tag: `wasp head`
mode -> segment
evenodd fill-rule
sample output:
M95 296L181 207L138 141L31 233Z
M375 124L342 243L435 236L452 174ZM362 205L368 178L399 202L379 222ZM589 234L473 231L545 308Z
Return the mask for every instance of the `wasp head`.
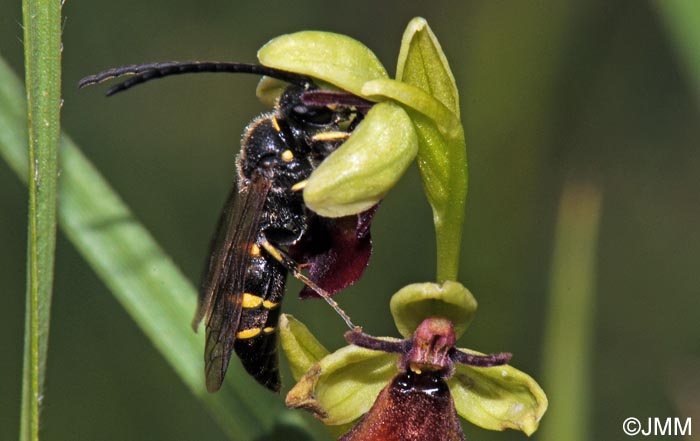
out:
M349 136L361 119L366 111L373 103L346 92L334 91L319 89L315 86L303 87L296 85L289 85L281 96L278 105L278 111L282 119L288 121L296 141L309 147L313 160L318 164L339 147Z

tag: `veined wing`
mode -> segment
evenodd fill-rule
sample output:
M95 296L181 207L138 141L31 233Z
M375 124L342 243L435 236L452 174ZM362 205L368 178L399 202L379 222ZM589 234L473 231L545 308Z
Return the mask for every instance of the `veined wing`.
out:
M250 257L249 249L257 236L263 207L272 182L256 171L246 186L240 189L235 184L224 206L211 247L210 257L201 284L198 310L193 321L195 331L202 318L206 317L205 373L207 389L212 393L221 387L230 359L237 329L241 315L241 304L244 284Z

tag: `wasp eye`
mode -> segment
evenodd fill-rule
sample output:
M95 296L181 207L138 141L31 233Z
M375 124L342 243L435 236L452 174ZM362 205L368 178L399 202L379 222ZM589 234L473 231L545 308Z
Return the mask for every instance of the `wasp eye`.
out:
M298 105L293 107L293 111L299 119L305 122L316 125L326 125L331 123L333 119L333 112L326 107L311 107L303 105Z

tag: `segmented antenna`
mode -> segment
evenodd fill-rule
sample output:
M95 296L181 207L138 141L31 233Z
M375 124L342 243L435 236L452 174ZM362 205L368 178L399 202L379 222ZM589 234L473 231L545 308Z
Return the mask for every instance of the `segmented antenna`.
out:
M110 96L151 80L173 75L193 73L244 73L272 77L301 87L308 88L313 84L313 80L309 77L302 75L256 64L229 62L201 61L183 61L181 62L160 62L125 66L113 68L84 78L79 81L78 87L82 88L111 79L127 75L135 75L130 78L109 88L105 95Z
M452 360L461 364L479 367L490 367L503 365L508 363L512 357L512 353L502 353L481 355L466 353L454 348L454 351L451 355Z

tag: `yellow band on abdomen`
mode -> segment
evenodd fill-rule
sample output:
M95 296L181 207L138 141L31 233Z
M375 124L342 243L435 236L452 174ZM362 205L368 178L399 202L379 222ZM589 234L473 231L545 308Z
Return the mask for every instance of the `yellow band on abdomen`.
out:
M247 309L256 308L264 303L262 297L253 294L247 293L243 293L242 298L242 307Z
M262 332L262 328L253 328L237 332L236 337L238 339L247 339L252 338L258 335Z

